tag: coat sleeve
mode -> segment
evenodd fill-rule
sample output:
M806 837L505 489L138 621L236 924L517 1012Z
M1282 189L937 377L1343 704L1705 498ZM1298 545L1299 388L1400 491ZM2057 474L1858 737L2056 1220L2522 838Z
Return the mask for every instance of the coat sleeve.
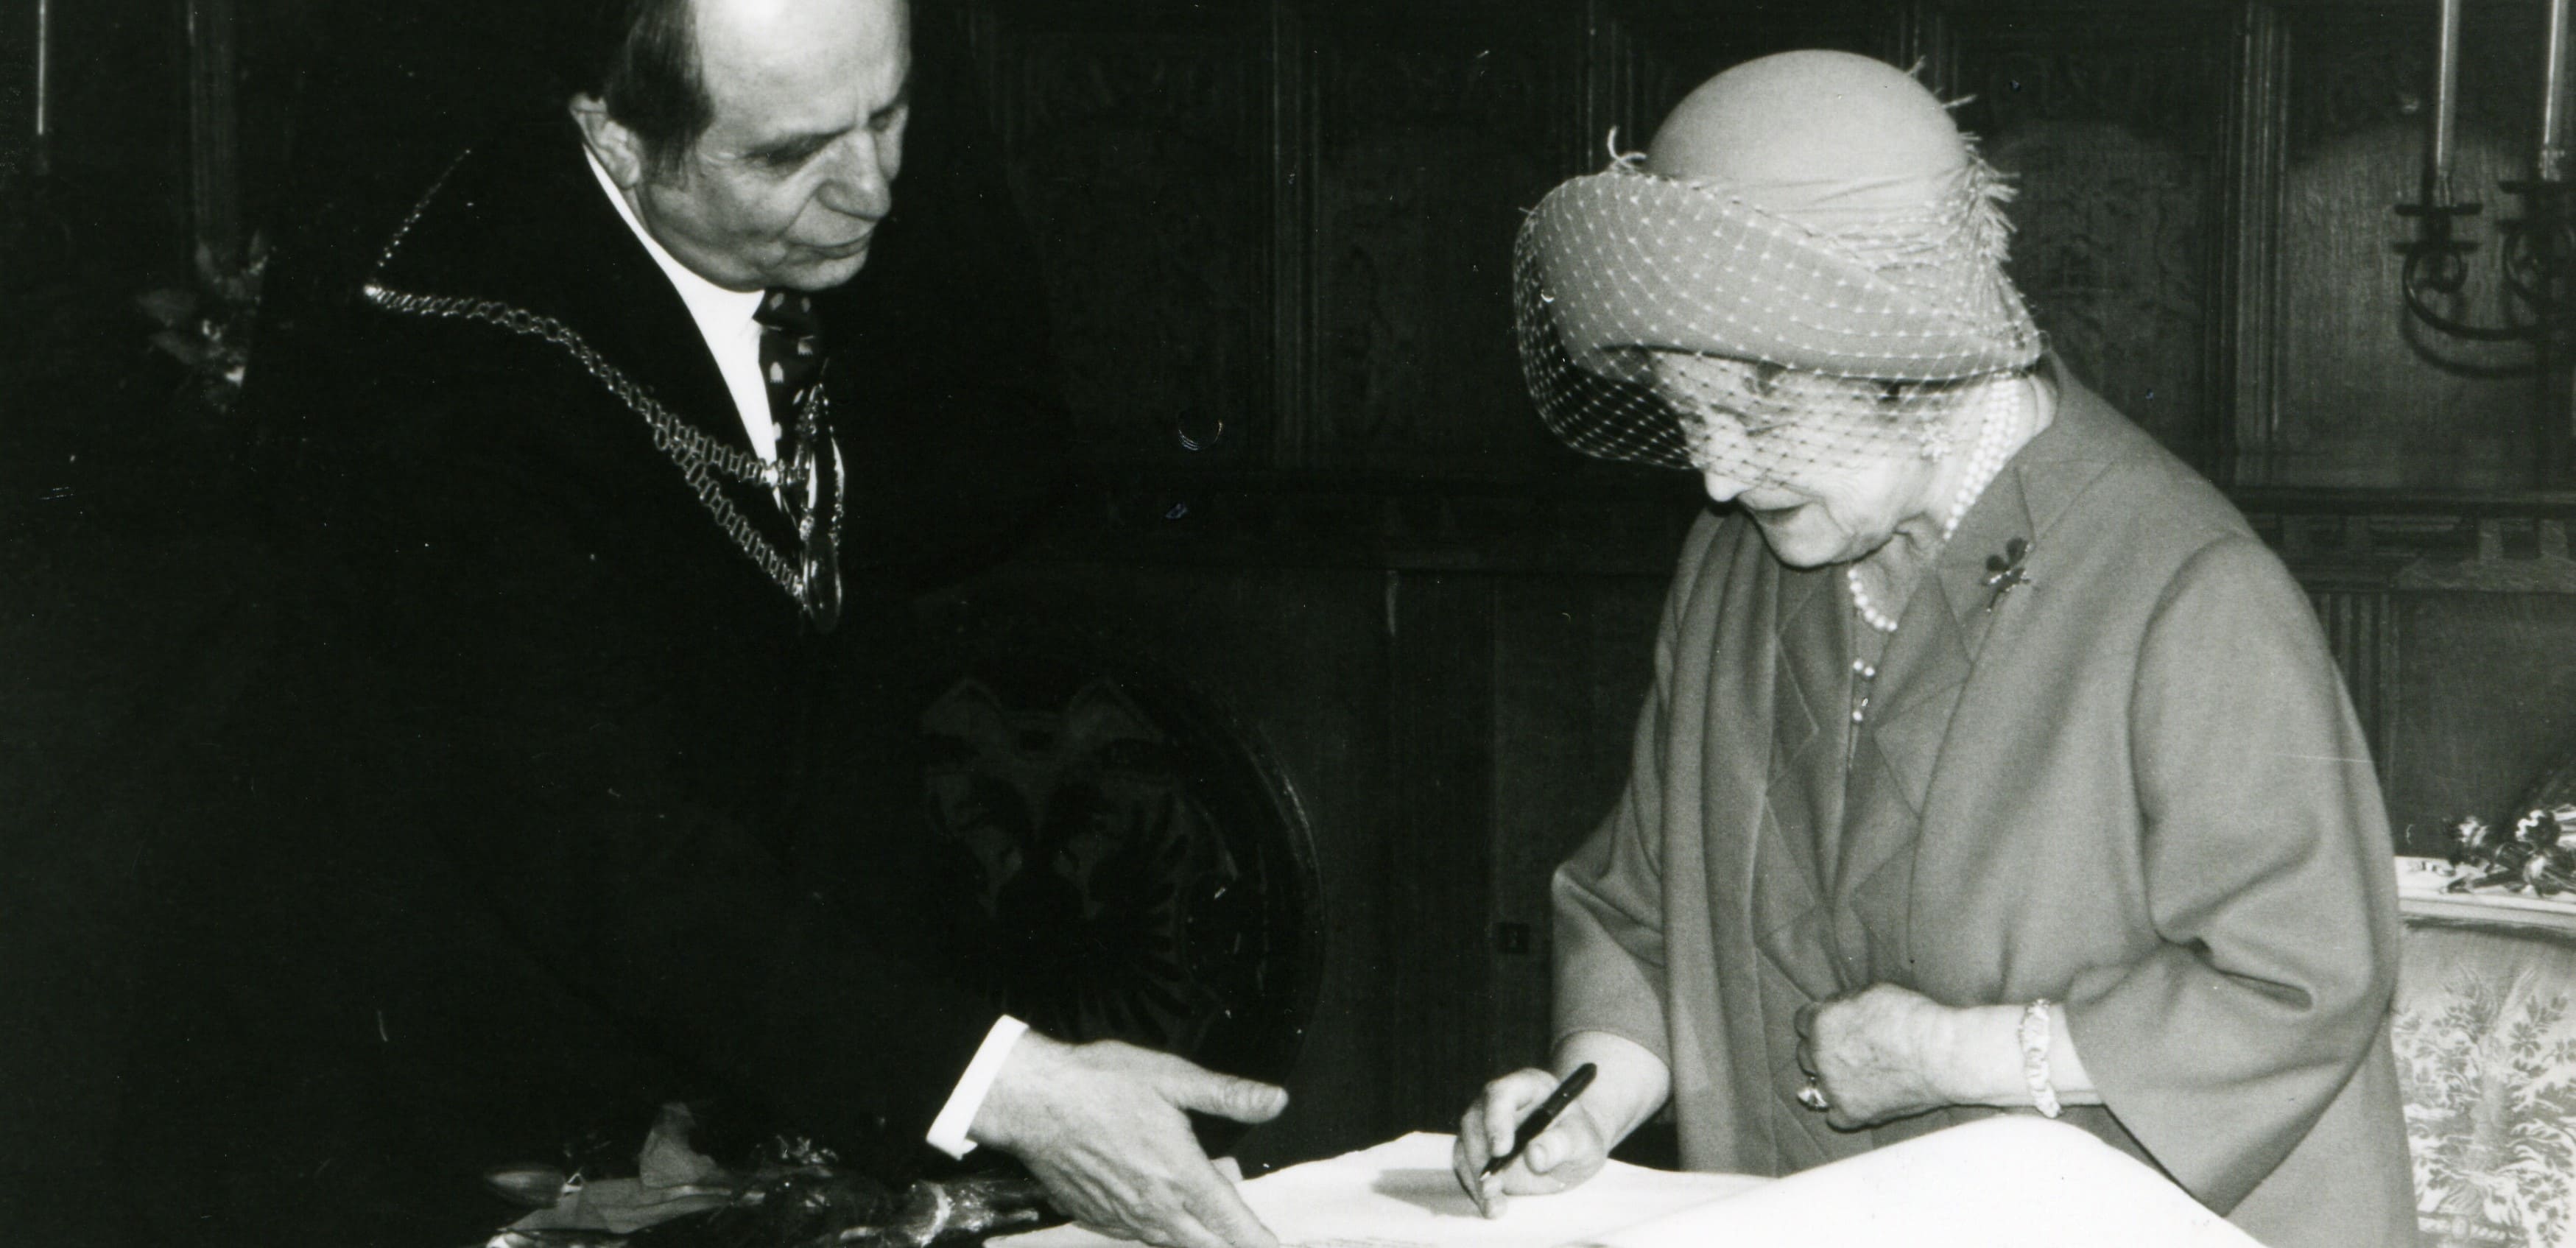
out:
M2307 1133L2364 1059L2392 1001L2399 937L2385 813L2365 742L2304 594L2256 539L2231 534L2189 558L2149 620L2130 702L2132 763L2144 827L2137 851L2157 943L2147 957L2078 974L2064 1003L2078 1051L2110 1110L2176 1180L2215 1211L2231 1210Z
M1688 543L1659 625L1654 658L1654 680L1634 731L1630 775L1612 811L1556 872L1552 881L1554 952L1554 1041L1579 1031L1604 1031L1632 1040L1671 1065L1666 1017L1664 864L1665 804L1664 763L1673 746L1672 696L1677 654L1691 643L1688 607L1715 530L1705 518Z

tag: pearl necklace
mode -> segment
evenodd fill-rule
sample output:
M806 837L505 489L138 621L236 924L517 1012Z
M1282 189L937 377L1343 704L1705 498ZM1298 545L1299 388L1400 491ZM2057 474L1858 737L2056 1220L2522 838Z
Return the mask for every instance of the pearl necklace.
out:
M1965 476L1945 515L1939 539L1945 544L1956 533L1968 511L2005 466L2023 422L2021 405L2013 401L2019 394L2019 386L1997 386L1981 424L1978 440L1967 463ZM1898 619L1879 610L1863 589L1858 560L1846 566L1846 584L1855 609L1868 626L1882 633L1894 633L1899 627Z
M1893 634L1898 628L1898 621L1878 610L1864 591L1858 569L1859 565L1855 563L1846 566L1846 578L1848 590L1854 606L1866 624L1879 632Z
M1996 397L1986 414L1961 487L1945 517L1941 533L1943 543L1954 535L1968 511L2006 464L2024 422L2022 405L2015 401L2020 396L2020 385L2008 385L1996 387Z

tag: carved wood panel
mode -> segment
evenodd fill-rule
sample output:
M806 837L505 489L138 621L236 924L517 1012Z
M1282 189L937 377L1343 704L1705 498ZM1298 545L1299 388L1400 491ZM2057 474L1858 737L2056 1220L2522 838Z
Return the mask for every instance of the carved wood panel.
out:
M2389 9L2301 8L2287 11L2290 46L2279 255L2278 407L2262 416L2265 444L2248 448L2259 479L2277 484L2411 489L2512 488L2535 485L2538 385L2526 347L2467 344L2427 331L2407 314L2400 295L2401 247L2413 234L2392 207L2417 196L2431 77L2431 6ZM2499 179L2527 176L2538 80L2538 7L2469 5L2464 25L2457 169L2462 193L2487 201L2487 214L2469 227L2485 244L2469 257L2475 281L2466 312L2485 321L2499 317L2494 220L2512 206L2494 187Z
M1528 416L1509 328L1509 255L1522 210L1566 174L1580 102L1581 33L1571 6L1534 6L1511 21L1482 8L1451 11L1416 5L1400 14L1341 14L1308 27L1318 87L1313 252L1317 366L1315 428L1289 449L1298 467L1347 467L1373 473L1416 471L1454 477L1520 477L1543 448L1543 434Z
M927 603L941 636L958 636L958 623L997 615L1035 621L1075 648L1145 664L1186 686L1234 725L1241 742L1265 760L1311 830L1324 924L1322 981L1297 1064L1287 1081L1296 1109L1246 1135L1237 1153L1253 1169L1364 1147L1397 1131L1384 1109L1391 1050L1432 1029L1421 1015L1390 1006L1386 987L1399 973L1418 983L1434 973L1393 964L1448 956L1457 939L1386 944L1383 933L1400 921L1386 912L1410 901L1390 867L1400 849L1414 861L1459 838L1450 830L1398 846L1392 795L1404 784L1426 782L1418 772L1399 779L1390 769L1390 687L1382 575L1374 570L1261 567L1242 560L1219 570L1130 562L1022 561ZM1465 1023L1441 1023L1447 1041L1474 1031Z
M1077 434L1092 459L1113 463L1242 462L1264 437L1271 366L1267 115L1270 80L1267 27L1260 12L1150 6L1058 8L994 5L987 38L1012 182L1046 272Z
M2375 759L2383 769L2391 762L2395 744L2390 732L2401 653L2389 595L2380 592L2327 589L2312 591L2311 598Z
M2180 6L2156 11L1961 9L1947 23L1953 86L1961 125L1983 136L1986 155L2019 183L2008 212L2016 226L2010 269L2055 350L2113 404L2186 459L2206 467L2216 458L2215 431L2225 407L2212 378L2208 340L2218 323L2225 108L2228 95L2228 10Z
M1598 165L1610 125L1633 147L1682 93L1725 64L1789 46L1837 46L1911 63L1955 97L1999 164L2024 175L2015 270L2060 349L2133 417L2200 466L2250 483L2493 488L2528 484L2536 387L2511 373L2517 354L2425 341L2395 302L2399 222L2388 210L2413 174L2428 6L2204 4L1981 4L1927 0L1710 7L1673 0L1536 0L1516 5L1342 5L1290 0L1210 10L1153 0L1055 5L985 0L1015 176L1050 267L1086 447L1105 462L1521 479L1569 471L1529 423L1508 348L1504 269L1514 214L1559 177ZM2485 187L2519 157L2531 17L2473 5L2462 133L2464 182Z

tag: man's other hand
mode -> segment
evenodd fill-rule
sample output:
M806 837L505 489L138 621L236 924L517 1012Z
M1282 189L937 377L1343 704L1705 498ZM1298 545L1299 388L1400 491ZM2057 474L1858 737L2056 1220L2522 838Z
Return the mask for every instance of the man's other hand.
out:
M1026 1164L1065 1211L1091 1230L1170 1248L1276 1248L1277 1242L1196 1143L1185 1111L1197 1111L1248 1123L1267 1121L1285 1109L1287 1094L1276 1086L1214 1073L1183 1059L1114 1041L1072 1046L1032 1033L1020 1038L986 1096L967 1134L978 1143L1007 1151Z

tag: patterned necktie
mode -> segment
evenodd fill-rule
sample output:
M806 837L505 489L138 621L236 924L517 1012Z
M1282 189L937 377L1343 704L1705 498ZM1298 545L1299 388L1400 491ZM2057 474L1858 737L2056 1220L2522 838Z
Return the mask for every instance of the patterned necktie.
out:
M824 369L820 322L807 293L775 288L765 292L754 318L761 326L759 360L778 437L777 459L785 471L779 497L803 547L801 601L805 616L822 632L829 632L837 621L841 596L836 551L839 523L840 463L827 423L821 380Z

